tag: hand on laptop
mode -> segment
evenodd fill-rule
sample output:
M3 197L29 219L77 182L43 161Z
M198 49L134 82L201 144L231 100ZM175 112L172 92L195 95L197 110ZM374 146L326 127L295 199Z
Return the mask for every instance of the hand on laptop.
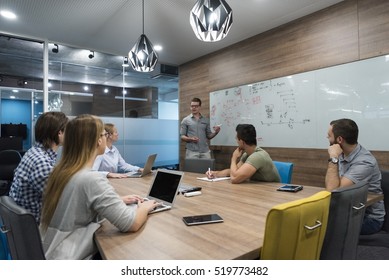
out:
M124 203L127 204L134 204L139 202L143 202L143 198L137 195L126 195L121 197Z
M138 203L138 207L146 207L148 211L149 212L153 210L160 205L162 204L157 202L158 201L145 199L144 201L143 199L143 202Z
M128 178L127 174L121 173L108 173L107 176L107 178L118 178L116 179L124 178Z

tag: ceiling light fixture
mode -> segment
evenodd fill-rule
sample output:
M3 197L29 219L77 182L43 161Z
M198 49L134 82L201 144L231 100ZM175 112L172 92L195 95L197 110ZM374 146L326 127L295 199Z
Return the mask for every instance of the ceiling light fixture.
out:
M149 72L153 71L156 64L158 60L158 55L154 49L152 44L149 40L144 33L144 0L142 0L142 15L143 25L142 34L139 38L137 42L129 52L129 58L133 69L139 72Z
M59 52L59 48L58 44L54 44L54 48L52 50L53 53L58 53Z
M122 67L129 67L129 64L128 57L124 57Z
M19 87L23 87L28 84L27 80L21 79L23 80L19 80L18 79L17 84Z
M215 42L221 40L226 37L233 23L232 10L228 4L223 0L198 0L192 9L190 13L190 23L193 30L197 38L202 41L209 42Z
M7 19L8 19L12 20L17 18L16 14L8 10L1 10L0 13L0 15Z
M89 59L95 58L94 57L94 51L90 51L90 54L88 55Z

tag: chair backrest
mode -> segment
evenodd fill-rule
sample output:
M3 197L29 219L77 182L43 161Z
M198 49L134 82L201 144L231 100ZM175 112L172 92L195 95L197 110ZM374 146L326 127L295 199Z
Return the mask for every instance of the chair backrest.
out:
M281 183L285 183L287 184L291 183L293 170L293 163L289 162L287 162L273 161L273 162L277 169L281 178Z
M37 224L33 215L26 210L15 203L11 197L7 196L0 196L0 216L3 222L1 230L6 236L9 251L12 259L15 260L44 260L45 256L43 251L41 239Z
M208 169L209 168L212 170L214 170L215 159L195 158L187 158L186 160L185 158L184 166L183 170L189 172L201 173L205 173Z
M13 181L14 171L20 162L21 160L21 156L19 152L15 150L2 150L4 151L0 151L0 180Z
M386 213L383 228L381 228L387 232L389 232L389 170L381 170L382 179L381 180L381 186L384 196L384 201L385 209Z
M360 233L365 211L365 207L369 184L365 180L351 186L338 188L332 191L327 229L321 253L321 259L334 260L341 260L345 259L349 260L357 258L357 250Z
M319 259L327 225L331 193L327 191L321 191L316 194L309 197L278 205L272 208L267 215L264 239L260 255L260 259L275 260L290 260L297 259L302 260Z

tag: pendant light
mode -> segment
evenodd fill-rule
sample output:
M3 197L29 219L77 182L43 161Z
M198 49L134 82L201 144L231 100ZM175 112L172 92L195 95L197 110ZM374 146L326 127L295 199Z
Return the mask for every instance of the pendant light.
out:
M190 16L190 23L193 30L198 39L202 41L209 42L215 42L221 40L226 37L232 25L233 20L232 15L232 10L228 4L223 0L198 0L194 6L191 11Z
M144 33L144 0L142 0L142 26L143 24L142 34L139 38L137 42L129 52L129 59L134 70L141 72L149 72L153 71L156 64L158 60L158 56L151 43Z

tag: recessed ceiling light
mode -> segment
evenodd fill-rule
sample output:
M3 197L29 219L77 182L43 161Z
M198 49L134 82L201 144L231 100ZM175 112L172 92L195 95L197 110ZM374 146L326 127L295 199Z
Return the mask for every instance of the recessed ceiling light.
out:
M1 10L0 13L0 15L4 17L5 18L14 20L12 19L16 19L16 14L15 14L12 12L8 10Z

